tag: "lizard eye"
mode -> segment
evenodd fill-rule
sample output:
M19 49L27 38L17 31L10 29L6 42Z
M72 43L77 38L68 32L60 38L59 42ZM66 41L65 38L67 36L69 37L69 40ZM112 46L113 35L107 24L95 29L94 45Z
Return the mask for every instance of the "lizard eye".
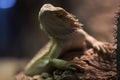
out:
M56 16L61 17L67 15L63 10L60 10L55 12Z

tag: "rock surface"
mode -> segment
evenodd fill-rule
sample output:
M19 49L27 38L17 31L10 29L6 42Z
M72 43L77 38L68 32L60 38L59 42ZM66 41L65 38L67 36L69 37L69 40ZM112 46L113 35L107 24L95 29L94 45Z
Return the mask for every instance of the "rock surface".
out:
M16 80L33 80L31 79L40 80L105 80L116 79L117 75L116 66L116 55L114 51L115 51L115 46L114 46L110 44L106 44L106 46L110 49L112 53L110 54L111 53L107 54L109 53L104 54L100 52L96 51L92 48L90 48L84 51L76 51L70 52L62 57L63 59L67 59L66 60L75 62L76 66L78 67L76 71L70 71L66 70L66 71L59 70L57 69L52 72L51 75L47 73L43 73L40 77L40 75L36 75L32 77L27 77L29 76L24 75L24 73L22 73L16 76ZM42 79L39 78L41 77Z

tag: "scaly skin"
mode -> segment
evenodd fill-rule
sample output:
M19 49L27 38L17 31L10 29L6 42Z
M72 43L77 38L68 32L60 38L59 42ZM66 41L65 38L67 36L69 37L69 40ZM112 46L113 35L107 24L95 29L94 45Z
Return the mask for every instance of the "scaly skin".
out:
M60 69L68 69L75 70L75 68L74 63L69 62L61 59L58 59L63 53L72 49L76 49L83 48L89 45L90 46L99 51L102 51L104 53L110 52L109 51L103 43L97 40L88 34L83 30L81 26L82 26L75 17L63 9L64 8L58 7L54 7L54 6L50 4L46 4L41 7L39 14L39 18L42 31L43 30L49 35L50 39L50 40L46 46L41 50L38 53L31 61L27 66L25 70L25 73L30 76L32 76L38 74L42 74L40 73L49 71L50 67L53 66Z

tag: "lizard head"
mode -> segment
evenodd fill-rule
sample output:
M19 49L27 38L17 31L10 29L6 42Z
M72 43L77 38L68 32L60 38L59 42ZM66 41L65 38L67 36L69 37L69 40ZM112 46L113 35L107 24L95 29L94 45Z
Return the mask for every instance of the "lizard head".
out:
M78 19L74 18L76 17L71 14L67 12L67 11L60 7L54 7L53 5L49 4L44 4L40 10L39 14L39 18L41 27L41 29L48 33L48 34L54 38L61 38L66 35L68 35L73 32L74 32L75 29L79 27L81 27L82 23L81 25L78 21Z

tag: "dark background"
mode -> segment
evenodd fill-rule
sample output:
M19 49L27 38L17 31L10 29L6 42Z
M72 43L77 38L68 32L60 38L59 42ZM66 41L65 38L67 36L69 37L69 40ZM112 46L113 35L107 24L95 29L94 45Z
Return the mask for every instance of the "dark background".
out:
M60 6L64 8L68 11L75 15L79 18L79 21L85 25L84 28L86 31L92 35L100 40L112 42L114 42L110 39L112 39L111 33L113 24L113 18L115 14L114 13L117 9L116 7L119 1L120 0L106 0L103 2L99 0L88 1L86 0L78 0L74 1L74 0L69 1L65 0L66 1L60 0L21 0L17 0L15 5L11 8L5 9L0 9L0 56L4 57L9 56L14 57L23 57L30 56L34 54L46 43L48 39L46 35L40 30L39 26L38 17L38 13L41 6L45 3L50 3L56 6ZM102 36L102 40L101 38Z
M1 68L0 69L3 69L3 72L7 71L8 72L10 70L12 75L12 72L15 72L14 68L18 68L18 66L19 64L19 67L24 66L22 62L26 63L25 62L26 59L31 59L44 44L49 40L47 35L42 31L40 30L39 26L38 17L38 13L42 5L46 3L50 3L56 6L58 6L62 7L68 11L69 12L77 16L80 22L84 24L84 30L99 40L114 43L115 41L113 37L113 29L115 25L115 18L114 18L118 9L118 5L120 5L120 0L75 0L16 0L16 2L14 6L10 8L5 8L7 9L0 8L0 65L4 66ZM5 80L7 78L4 79L4 74L2 72L2 74L0 77L1 79L0 80ZM6 70L6 66L8 66L8 64L11 69L7 70ZM2 76L3 74L3 77L1 77Z

